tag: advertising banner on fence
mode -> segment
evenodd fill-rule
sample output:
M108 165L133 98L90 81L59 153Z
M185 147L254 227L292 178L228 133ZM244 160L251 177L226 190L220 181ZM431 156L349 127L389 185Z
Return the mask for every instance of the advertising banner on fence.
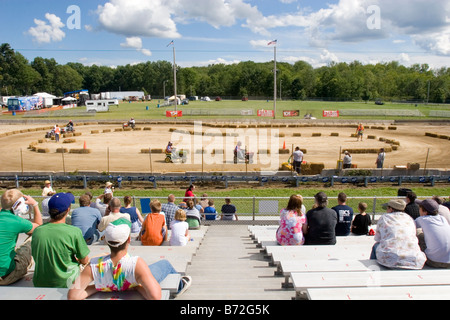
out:
M323 117L339 117L339 110L332 111L328 110L324 110L323 113Z
M166 111L166 117L170 118L173 117L182 117L183 115L181 110L179 111Z
M258 110L258 117L273 117L274 115L274 111L272 110Z
M288 110L286 111L287 110L283 111L283 117L298 117L300 114L300 110Z

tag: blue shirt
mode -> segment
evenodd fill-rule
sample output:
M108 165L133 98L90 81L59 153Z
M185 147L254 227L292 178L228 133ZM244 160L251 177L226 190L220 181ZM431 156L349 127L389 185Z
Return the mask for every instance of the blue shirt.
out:
M88 206L89 207L81 207L76 209L72 212L71 221L72 225L81 229L84 239L87 240L93 237L97 229L97 227L101 220L102 216L99 210Z
M336 235L337 236L346 236L350 234L351 228L351 224L353 219L353 215L354 213L352 208L346 205L339 205L332 208L337 214Z
M215 220L216 218L216 214L217 212L215 208L210 206L209 206L204 209L204 212L206 220Z

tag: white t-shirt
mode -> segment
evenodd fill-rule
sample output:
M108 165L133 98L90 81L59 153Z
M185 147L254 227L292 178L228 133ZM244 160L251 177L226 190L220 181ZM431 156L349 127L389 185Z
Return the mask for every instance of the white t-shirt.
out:
M294 161L298 162L302 162L303 158L304 155L302 151L298 150L296 151L294 151L293 154Z
M424 235L426 246L427 247L425 251L427 258L435 262L450 263L450 226L447 221L443 216L439 215L434 216L429 215L417 217L415 221L417 228L422 228Z
M183 246L187 245L189 239L185 236L186 232L189 228L189 227L188 223L184 221L172 220L171 225L171 232L170 245L173 246Z

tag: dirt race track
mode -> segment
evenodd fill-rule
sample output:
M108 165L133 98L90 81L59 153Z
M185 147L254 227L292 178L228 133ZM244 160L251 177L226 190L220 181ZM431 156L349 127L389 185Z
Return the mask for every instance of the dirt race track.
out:
M363 141L358 141L350 135L355 134L355 128L342 126L255 128L215 128L207 126L199 127L183 124L176 125L168 124L141 125L138 131L115 131L121 127L117 124L102 125L94 124L75 125L76 131L80 136L61 138L59 143L45 138L45 133L51 125L2 125L0 131L0 160L2 172L74 172L80 171L111 172L139 172L152 173L184 172L265 171L276 170L289 158L290 154L278 154L278 149L297 147L307 150L304 160L308 162L323 163L327 169L336 168L339 152L348 149L369 149L390 148L392 145L378 139L382 138L392 140L399 144L398 149L386 154L385 167L405 166L409 163L419 163L422 169L425 165L429 149L427 168L450 169L450 140L442 138L425 136L426 132L441 135L450 135L448 126L444 125L405 124L395 125L396 130L388 129L387 125L382 129L367 124ZM172 141L178 149L190 150L186 163L165 163L165 155L161 152L166 146L168 141ZM251 151L255 153L253 164L233 164L233 150L238 140ZM376 153L364 154L353 153L353 162L359 169L368 168L375 168ZM82 149L86 146L90 154L57 153L57 148L65 148L67 153L72 149ZM36 151L29 150L29 146L34 143ZM27 132L31 128L42 128L38 131ZM73 143L62 143L67 139L74 139ZM151 155L141 151L152 149ZM13 133L5 137L4 133ZM320 132L321 136L312 136ZM202 148L206 149L202 157Z

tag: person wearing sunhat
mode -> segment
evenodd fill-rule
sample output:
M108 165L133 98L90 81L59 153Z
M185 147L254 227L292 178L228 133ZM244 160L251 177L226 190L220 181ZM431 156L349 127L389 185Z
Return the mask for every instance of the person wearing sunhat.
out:
M50 197L56 194L56 193L52 187L51 182L50 180L46 180L44 183L45 187L43 188L42 195L44 197Z
M375 244L372 250L371 259L376 259L379 264L388 268L401 269L422 269L426 260L425 254L421 251L416 234L416 227L414 221L409 215L404 212L407 203L401 199L393 199L381 206L388 212L381 216L377 224L377 231L374 238Z
M168 260L161 260L147 267L145 262L141 257L135 256L131 256L128 252L131 239L131 223L128 219L121 218L110 223L107 227L104 234L106 242L111 251L110 255L92 259L90 263L83 271L73 286L68 293L68 299L73 300L82 300L87 298L97 292L123 292L131 289L135 289L147 300L161 300L161 288L159 283L169 275L176 272ZM191 278L184 275L181 279L177 295L184 293L191 284Z
M79 275L81 266L86 265L89 261L89 256L90 251L80 229L65 223L66 218L70 211L71 205L75 200L74 196L70 193L57 193L51 197L48 203L50 219L50 222L39 227L34 231L31 244L32 250L32 255L36 264L33 279L34 287L69 288L73 282Z
M450 226L447 221L442 215L438 214L439 210L439 205L434 199L427 199L425 200L417 200L415 201L419 206L420 217L415 220L416 226L418 229L417 235L420 247L425 253L427 257L426 265L437 268L450 268Z
M114 190L113 183L109 182L107 182L105 186L104 193L105 194L109 193L113 194Z

